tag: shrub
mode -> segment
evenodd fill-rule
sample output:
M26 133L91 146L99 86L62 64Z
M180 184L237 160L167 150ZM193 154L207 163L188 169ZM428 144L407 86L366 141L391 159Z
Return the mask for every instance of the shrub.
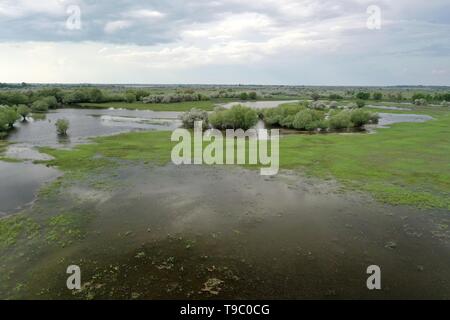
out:
M327 108L326 104L323 102L319 101L315 101L310 104L310 108L319 110L323 110Z
M358 110L355 110L351 111L350 119L353 125L353 127L361 127L366 124L370 123L371 119L371 115L372 113L367 111L356 109Z
M0 106L0 116L2 119L1 123L3 127L4 128L9 129L7 128L12 128L15 122L19 119L20 119L20 116L15 109L16 108L4 106Z
M241 100L247 100L248 98L248 94L245 92L240 93L240 96L239 96Z
M373 99L378 101L382 100L383 95L382 94L381 92L374 92L373 95Z
M296 105L284 104L286 105L281 105L275 108L271 108L263 110L263 117L266 123L270 125L276 125L283 126L283 123L287 123L290 119L284 119L290 116L294 116L300 111L306 108L302 105Z
M31 109L27 106L22 104L23 105L19 105L17 109L17 113L24 119L22 120L26 120L26 117L31 113Z
M39 100L37 100L32 104L31 109L34 112L44 112L48 111L49 107L49 106L48 102L43 99Z
M338 103L336 101L332 101L330 102L328 107L332 109L334 109L338 108Z
M427 100L423 99L425 98L422 98L414 100L414 104L419 106L423 106L427 105Z
M347 129L353 126L353 125L351 121L351 112L349 111L341 111L341 112L331 115L329 119L329 125L331 129L339 130L340 129Z
M128 92L125 94L125 98L128 103L133 103L137 100L136 95L134 92Z
M258 116L255 110L241 105L235 105L230 109L218 111L213 112L210 116L209 119L212 126L219 129L241 129L246 130L252 127L256 124L258 120Z
M318 101L320 97L321 96L317 93L313 93L312 95L311 93L311 97L313 101Z
M200 110L195 108L194 108L189 111L184 113L180 116L181 122L182 120L183 127L188 128L194 128L195 121L202 121L202 126L204 129L208 127L208 113L205 111Z
M55 124L57 132L60 135L67 135L67 131L69 128L69 121L66 119L58 119Z
M292 127L299 130L306 130L310 131L315 130L319 128L323 129L326 128L326 123L325 125L324 118L325 118L324 113L316 110L306 109L299 112L295 115L292 123Z
M359 99L364 100L368 100L370 97L370 93L368 92L359 92L356 94L356 98Z
M249 92L248 94L248 98L251 100L256 100L257 98L257 93L255 92Z
M360 99L359 98L356 102L356 106L359 108L361 108L365 106L365 101Z

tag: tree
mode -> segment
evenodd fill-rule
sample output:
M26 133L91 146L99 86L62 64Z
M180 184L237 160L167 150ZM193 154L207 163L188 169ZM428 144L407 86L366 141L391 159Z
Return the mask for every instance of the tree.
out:
M257 93L253 91L248 93L248 98L251 100L256 100L257 98Z
M23 121L26 121L26 117L31 113L31 109L27 106L22 104L17 107L17 112L23 119Z
M125 94L126 100L128 103L132 103L136 101L137 99L136 94L133 92L128 92Z
M8 128L12 128L15 122L19 119L20 119L20 115L18 114L14 108L5 106L0 106L0 112L2 116L2 118Z
M66 119L58 119L55 124L58 135L67 135L67 131L69 128L69 121Z
M365 101L361 99L358 99L356 102L357 107L360 108L364 107L365 105Z
M248 94L246 92L242 92L241 94L240 92L240 100L247 100L248 98Z
M320 96L319 94L314 92L311 96L312 100L314 101L318 101L320 97Z
M381 100L383 96L381 92L376 92L374 93L373 94L373 99L379 101Z
M194 128L194 125L196 121L202 121L202 126L205 130L208 126L208 113L205 111L194 108L189 111L182 114L180 118L183 124L184 129L185 128Z
M361 92L363 91L359 92L356 94L356 98L359 99L364 100L368 100L370 97L370 93L368 92Z
M43 99L39 99L41 100L37 100L32 104L31 109L34 112L44 112L48 111L49 107L49 105L47 101Z

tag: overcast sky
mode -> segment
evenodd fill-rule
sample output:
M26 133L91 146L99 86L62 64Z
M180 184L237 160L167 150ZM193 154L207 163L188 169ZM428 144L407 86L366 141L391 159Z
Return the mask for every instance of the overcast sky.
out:
M345 0L324 1L314 0L163 0L144 1L140 0L13 0L0 0L0 82L131 83L216 83L327 85L394 85L403 84L450 85L450 0L391 0L387 1ZM381 15L380 28L376 30L378 13L367 8L372 5L379 6Z

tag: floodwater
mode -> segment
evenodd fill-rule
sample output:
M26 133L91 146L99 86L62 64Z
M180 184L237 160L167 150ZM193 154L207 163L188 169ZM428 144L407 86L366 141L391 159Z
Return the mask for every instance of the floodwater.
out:
M87 137L92 137L115 134L135 130L170 130L179 127L178 112L166 112L144 111L115 109L107 110L101 109L97 110L85 109L59 109L47 113L43 119L38 120L28 119L31 121L25 122L17 122L15 126L17 128L9 134L8 140L12 142L17 142L34 146L53 146L57 147L63 145L67 146L85 141ZM55 123L58 119L66 119L70 121L69 135L69 139L62 139L56 134Z
M218 105L226 108L230 108L235 105L243 105L251 108L258 109L271 108L275 108L282 104L289 103L297 102L300 100L285 100L283 101L250 101L234 102L219 104Z
M47 167L43 165L37 165L30 163L13 163L0 161L0 217L12 212L20 210L26 205L30 203L34 200L34 195L42 184L55 178L59 175L59 172L55 169Z
M89 217L80 229L71 233L84 235L70 242L65 239L48 240L35 237L19 250L11 250L2 259L0 268L0 297L4 298L133 299L280 299L321 298L330 299L353 298L429 298L450 299L450 232L448 228L450 217L448 211L421 210L409 207L383 205L364 195L344 192L333 182L310 179L285 171L274 177L263 177L255 170L247 170L237 167L177 166L170 165L159 167L133 164L102 173L84 181L65 186L64 191L50 199L37 201L30 215L42 220L53 215L68 212ZM78 265L82 273L82 290L72 293L66 288L66 267L73 264ZM368 291L366 270L371 264L381 267L382 290ZM93 183L108 181L108 187L98 189Z
M397 123L408 122L417 122L419 123L428 121L433 120L433 117L427 115L411 114L404 114L384 113L378 113L379 117L379 122L377 126L382 127L390 125Z
M72 147L77 144L87 142L89 137L108 135L137 130L172 130L182 125L178 118L181 112L164 112L112 109L108 110L102 109L58 109L50 112L36 119L28 118L28 122L17 122L13 131L9 135L7 140L13 143L5 153L6 157L25 160L49 160L49 156L38 152L35 147L44 146L63 148ZM0 212L7 213L16 211L28 203L32 201L39 186L55 176L55 170L41 166L35 166L31 163L21 164L0 162L0 187L3 191L0 203ZM377 128L400 122L423 122L433 118L425 115L380 113L380 120ZM69 134L68 138L61 138L56 134L55 125L56 120L61 118L68 119L70 123ZM250 107L259 108L275 107L283 103L296 101L257 101L245 103ZM20 190L20 195L10 196L13 191ZM260 129L264 127L264 123L260 121L256 127ZM286 134L291 132L285 130Z
M138 130L172 130L180 125L177 112L157 112L151 111L117 110L59 109L50 112L36 119L28 118L26 122L16 122L14 130L9 133L7 141L14 143L9 146L4 155L9 158L25 160L45 160L52 159L47 155L39 153L35 147L43 146L58 147L70 147L88 141L87 138ZM35 165L30 162L20 163L6 163L0 161L0 216L20 210L25 205L30 203L34 198L39 186L57 176L57 170L41 165ZM70 121L69 136L66 138L61 138L56 134L55 121L62 118Z

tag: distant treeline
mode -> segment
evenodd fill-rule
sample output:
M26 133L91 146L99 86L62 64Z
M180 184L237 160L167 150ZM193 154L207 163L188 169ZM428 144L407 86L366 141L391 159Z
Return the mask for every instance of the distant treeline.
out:
M365 100L386 101L435 102L450 101L450 91L434 90L412 92L411 89L402 91L382 90L368 90L343 88L339 90L334 88L330 90L324 87L320 88L273 88L269 87L265 88L258 87L257 90L247 90L250 88L226 88L218 86L211 88L152 88L114 88L114 89L91 86L75 88L69 88L47 87L35 89L30 89L26 83L14 85L16 89L0 89L0 105L16 106L26 105L34 112L44 112L50 109L66 106L75 106L82 103L96 103L119 102L132 103L136 102L149 103L171 103L222 99L245 100L268 99L299 99L326 100L335 101L344 99L349 100Z

